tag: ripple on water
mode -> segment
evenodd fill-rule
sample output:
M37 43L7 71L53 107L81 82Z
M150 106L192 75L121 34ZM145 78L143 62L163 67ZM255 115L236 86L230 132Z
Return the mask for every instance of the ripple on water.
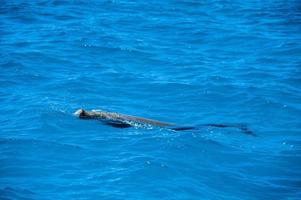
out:
M298 199L300 180L300 97L300 36L300 14L297 1L256 2L220 1L177 1L171 0L159 2L127 1L50 1L3 2L0 8L1 15L0 98L2 113L0 117L1 132L0 147L0 198L7 199L199 199ZM203 127L198 130L178 132L165 129L140 127L121 129L105 126L102 122L76 119L72 114L78 108L105 110L150 118L175 123L180 126L192 126L205 123L245 123L258 137L247 136L235 129L227 129Z

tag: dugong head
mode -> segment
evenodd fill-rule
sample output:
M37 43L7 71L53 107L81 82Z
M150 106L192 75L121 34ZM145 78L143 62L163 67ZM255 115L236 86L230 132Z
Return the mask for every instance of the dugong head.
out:
M88 118L89 116L87 112L83 109L78 109L78 110L74 112L74 115L78 117L79 118Z

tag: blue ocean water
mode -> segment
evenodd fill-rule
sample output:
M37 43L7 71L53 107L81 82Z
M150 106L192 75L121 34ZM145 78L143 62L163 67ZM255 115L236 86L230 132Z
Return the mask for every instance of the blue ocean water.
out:
M140 0L82 1L34 1L2 0L0 7L0 109L0 199L212 199L291 199L301 199L301 2L297 0L252 1L188 0L144 1ZM190 126L205 123L246 123L258 137L247 136L235 129L205 127L199 130L177 132L153 127L152 129L134 128L118 129L93 121L78 119L71 114L78 108L107 110Z

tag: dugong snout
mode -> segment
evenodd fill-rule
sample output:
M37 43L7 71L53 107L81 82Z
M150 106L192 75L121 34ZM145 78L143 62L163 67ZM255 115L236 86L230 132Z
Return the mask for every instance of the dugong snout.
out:
M86 111L83 109L78 109L78 110L74 112L74 116L77 116L79 118L85 118L86 114Z

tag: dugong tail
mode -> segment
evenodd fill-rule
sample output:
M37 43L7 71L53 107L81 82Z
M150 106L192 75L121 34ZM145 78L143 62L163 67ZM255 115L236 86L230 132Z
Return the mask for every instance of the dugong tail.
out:
M257 135L251 130L246 126L248 125L242 124L221 124L209 123L207 124L200 124L196 126L179 127L171 128L171 130L178 131L192 130L196 130L203 127L208 127L225 128L236 128L243 132L245 134L255 136Z

